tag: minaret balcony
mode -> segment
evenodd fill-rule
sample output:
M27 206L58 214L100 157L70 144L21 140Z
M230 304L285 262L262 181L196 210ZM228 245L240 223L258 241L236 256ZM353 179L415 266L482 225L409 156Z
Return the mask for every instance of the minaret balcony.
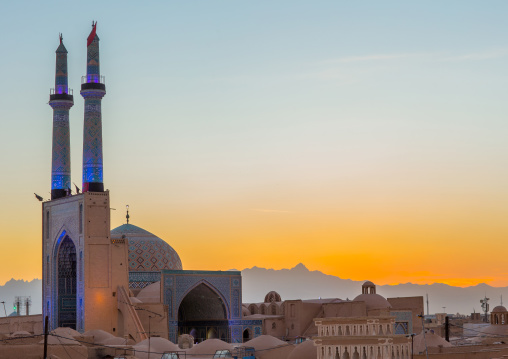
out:
M96 89L105 91L105 77L101 75L92 74L88 74L90 75L82 76L81 81L81 90L91 90Z
M73 90L68 88L66 92L65 89L59 88L55 89L53 88L51 89L50 90L50 101L58 101L56 100L65 101L69 101L73 102Z

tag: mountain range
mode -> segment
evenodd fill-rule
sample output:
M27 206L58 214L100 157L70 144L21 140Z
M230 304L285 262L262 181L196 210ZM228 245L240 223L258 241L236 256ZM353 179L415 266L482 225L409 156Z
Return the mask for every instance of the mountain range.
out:
M336 298L352 300L361 293L361 287L364 281L355 281L325 274L319 271L310 271L301 263L292 268L277 270L254 267L242 270L243 286L243 303L262 302L269 291L274 290L280 294L283 300L292 299ZM491 309L501 304L501 296L508 298L508 287L494 287L484 284L462 288L439 283L423 285L407 283L395 285L377 285L377 293L387 298L394 297L417 296L423 296L425 301L428 293L430 314L446 312L450 314L469 314L473 312L481 312L480 301L486 296L490 298L490 305ZM427 307L424 303L425 312Z
M250 303L262 302L266 294L273 290L279 293L283 300L292 299L306 299L327 298L353 299L360 294L363 281L355 281L325 274L319 271L310 271L301 263L292 268L278 270L255 267L242 270L243 286L243 303ZM480 301L485 295L490 298L491 309L500 304L503 295L508 299L508 287L492 287L486 284L481 284L463 288L437 283L429 285L407 283L395 285L377 285L377 293L385 297L424 296L424 301L428 293L430 314L440 312L468 314L481 311ZM0 287L0 302L5 301L7 315L13 312L14 296L31 296L32 302L31 313L36 314L42 312L41 301L42 284L40 279L29 281L11 279ZM5 315L4 308L0 304L0 317Z

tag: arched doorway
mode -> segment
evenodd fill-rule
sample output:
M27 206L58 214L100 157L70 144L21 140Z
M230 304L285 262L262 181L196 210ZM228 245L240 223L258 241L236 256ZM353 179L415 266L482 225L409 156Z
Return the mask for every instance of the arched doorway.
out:
M244 343L252 339L251 330L248 328L243 331L243 343Z
M199 336L194 338L198 342L208 339L219 338L229 342L230 339L227 310L226 306L218 293L208 285L201 283L193 289L185 296L180 305L178 311L178 329L179 335L193 333Z
M71 239L66 236L59 246L57 258L58 274L58 327L69 327L76 330L76 287L77 283L76 260L76 249Z

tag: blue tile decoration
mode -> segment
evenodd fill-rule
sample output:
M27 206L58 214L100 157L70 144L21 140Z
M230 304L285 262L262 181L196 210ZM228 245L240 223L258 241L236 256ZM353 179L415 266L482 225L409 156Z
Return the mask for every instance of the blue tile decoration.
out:
M174 270L162 270L161 280L163 284L163 303L168 305L168 320L170 340L176 343L178 331L178 309L182 301L189 292L200 284L205 284L218 294L222 299L226 308L230 330L232 342L238 343L242 342L244 326L248 327L255 333L256 326L261 327L261 321L251 321L250 324L245 324L241 317L241 273L237 271L196 271Z
M408 311L392 311L391 310L390 315L395 317L395 333L398 334L408 334L413 333L412 312ZM404 333L400 332L402 331L406 331Z

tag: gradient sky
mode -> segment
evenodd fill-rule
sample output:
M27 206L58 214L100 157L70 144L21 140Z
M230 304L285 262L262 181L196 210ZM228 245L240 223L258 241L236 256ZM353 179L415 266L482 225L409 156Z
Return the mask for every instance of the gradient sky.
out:
M290 268L302 261L309 269L357 280L369 279L377 283L445 283L463 286L485 282L495 286L507 286L508 220L508 103L506 99L508 84L508 1L455 1L204 1L115 1L12 1L2 4L0 114L0 201L0 285L11 278L41 278L41 204L34 199L33 191L48 199L50 184L52 109L47 105L50 88L54 87L54 60L60 31L69 54L69 86L75 90L75 106L71 109L72 181L81 184L83 101L79 95L80 77L85 74L86 38L95 19L101 47L101 73L106 76L107 94L103 101L104 175L106 189L111 190L113 228L124 223L125 204L131 205L131 222L165 239L179 253L185 269L227 270L251 267Z

